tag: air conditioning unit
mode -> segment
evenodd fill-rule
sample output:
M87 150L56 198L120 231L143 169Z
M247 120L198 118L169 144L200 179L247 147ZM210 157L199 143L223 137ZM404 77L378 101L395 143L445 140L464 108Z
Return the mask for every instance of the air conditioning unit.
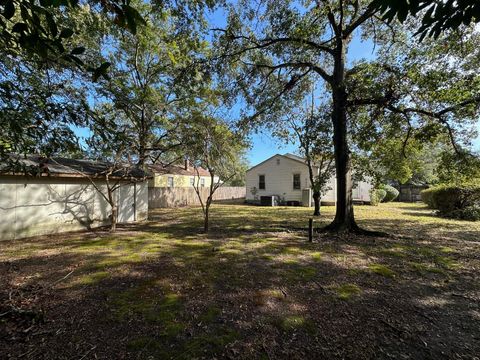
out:
M276 196L272 195L273 196L261 196L260 199L260 204L263 206L275 206L277 205Z

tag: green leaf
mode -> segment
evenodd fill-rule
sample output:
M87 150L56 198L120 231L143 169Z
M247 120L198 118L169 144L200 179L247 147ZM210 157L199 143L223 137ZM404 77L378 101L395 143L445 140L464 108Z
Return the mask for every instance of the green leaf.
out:
M58 28L55 20L51 14L49 13L46 14L46 18L48 25L48 26L53 37L56 37L58 33Z
M62 30L60 34L60 38L70 38L74 33L74 31L73 30L69 28L66 28Z
M12 31L18 33L26 32L28 29L28 28L27 24L20 22L18 23L17 23L12 27Z
M112 63L108 62L104 62L106 63L102 63L97 69L96 68L93 72L92 78L95 83L101 76L102 76L107 79L109 79L107 72Z
M72 55L80 55L84 53L85 51L85 47L82 46L74 48L71 52Z
M11 19L13 16L15 12L15 7L13 1L14 0L9 0L11 1L7 1L4 8L3 15L6 19Z

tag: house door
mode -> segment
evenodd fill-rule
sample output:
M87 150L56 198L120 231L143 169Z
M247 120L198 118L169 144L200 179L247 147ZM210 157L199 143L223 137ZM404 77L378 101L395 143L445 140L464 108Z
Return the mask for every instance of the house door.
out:
M119 208L118 217L118 222L121 223L131 222L135 221L135 184L129 184L121 186L118 190L118 210Z

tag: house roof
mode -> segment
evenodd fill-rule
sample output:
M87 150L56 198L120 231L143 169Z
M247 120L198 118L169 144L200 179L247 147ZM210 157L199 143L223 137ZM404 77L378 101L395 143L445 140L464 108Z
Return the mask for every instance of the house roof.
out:
M174 175L197 176L197 175L204 176L210 176L210 172L207 170L200 167L199 166L196 170L193 165L189 165L187 170L184 165L176 164L155 164L153 165L149 165L149 169L154 173L160 175ZM196 173L198 169L198 174Z
M299 162L305 165L307 165L306 159L303 158L290 153L285 153L287 154L276 154L270 157L256 165L248 169L247 172L265 163L275 157L278 156L282 157Z
M10 155L10 164L4 161L0 163L0 174L22 176L28 174L36 174L42 176L71 177L90 177L103 178L112 165L106 162L82 159L73 159L61 157L54 157L48 158L38 155ZM114 178L133 178L142 179L150 175L137 167L123 167L120 164L110 176Z

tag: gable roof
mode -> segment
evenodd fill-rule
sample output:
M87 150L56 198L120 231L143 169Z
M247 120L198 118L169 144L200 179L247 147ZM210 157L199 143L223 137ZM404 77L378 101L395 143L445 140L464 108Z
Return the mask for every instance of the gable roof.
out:
M155 164L153 165L149 165L149 169L154 173L160 175L173 175L196 176L198 175L203 176L210 176L210 172L202 167L197 168L198 170L198 174L196 170L193 165L189 165L187 170L184 165L176 164Z
M275 157L279 156L291 160L299 162L306 166L307 166L306 160L303 158L290 153L285 153L287 154L276 154L270 157L254 166L248 169L247 172L267 162Z
M10 167L7 162L0 162L0 174L18 176L22 176L32 173L41 176L72 177L91 177L102 178L109 169L111 164L107 162L82 159L73 159L61 157L54 157L48 158L38 155L28 155L24 156L11 154L10 159L17 169ZM117 170L110 175L115 178L134 178L141 179L150 176L138 167L123 167L119 165Z

